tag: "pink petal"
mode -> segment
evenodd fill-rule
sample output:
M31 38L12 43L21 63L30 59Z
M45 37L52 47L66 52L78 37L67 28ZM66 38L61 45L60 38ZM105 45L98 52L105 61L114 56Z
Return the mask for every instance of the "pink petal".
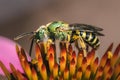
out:
M8 38L2 37L0 35L0 61L4 62L3 63L7 68L11 73L11 71L9 65L9 63L12 63L16 69L20 70L19 71L23 73L23 69L22 68L19 60L17 55L15 45L16 47L16 43L11 40L7 39ZM0 74L3 75L4 75L4 74L1 69L0 67Z

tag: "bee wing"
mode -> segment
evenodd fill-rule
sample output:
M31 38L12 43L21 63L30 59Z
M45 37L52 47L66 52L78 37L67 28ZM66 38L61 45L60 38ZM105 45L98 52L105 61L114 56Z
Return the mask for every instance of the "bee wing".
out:
M89 32L91 32L99 36L103 36L105 35L99 32L100 31L104 30L101 28L90 25L85 24L81 24L75 23L77 24L70 24L69 26L69 30L73 30L71 31L77 30Z
M74 23L76 24L71 24L68 26L75 30L85 30L98 31L102 31L103 29L98 27L86 24L82 24Z
M31 35L36 33L34 32L27 32L29 33L25 33L21 34L14 38L14 40L17 40L26 36Z

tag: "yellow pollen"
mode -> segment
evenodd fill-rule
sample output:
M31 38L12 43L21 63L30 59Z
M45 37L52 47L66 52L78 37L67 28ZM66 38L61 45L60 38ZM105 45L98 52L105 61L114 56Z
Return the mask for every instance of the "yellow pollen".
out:
M111 51L108 51L108 59L112 58L113 55Z

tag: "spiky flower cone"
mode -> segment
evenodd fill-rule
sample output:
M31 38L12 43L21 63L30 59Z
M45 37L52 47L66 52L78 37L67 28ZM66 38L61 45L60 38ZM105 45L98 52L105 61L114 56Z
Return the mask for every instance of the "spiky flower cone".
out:
M18 48L16 45L16 48L20 62L24 71L24 73L21 72L15 68L13 64L10 63L10 67L12 72L9 72L9 69L8 71L5 64L0 61L0 66L8 79L9 80L48 80L73 80L71 79L78 80L120 80L120 53L119 55L120 49L120 44L119 44L114 52L112 52L112 50L113 44L111 44L100 60L98 57L95 57L95 51L93 48L91 51L90 50L85 58L83 55L83 51L79 51L78 53L75 52L71 45L69 45L66 49L66 46L64 46L69 44L67 43L63 43L65 44L60 45L60 52L55 52L55 44L50 44L50 46L46 48L46 44L42 43L43 44L36 44L35 49L35 58L34 58L30 61L28 61L26 55L25 56L25 52L22 48ZM57 62L56 55L60 55L59 62L58 64Z

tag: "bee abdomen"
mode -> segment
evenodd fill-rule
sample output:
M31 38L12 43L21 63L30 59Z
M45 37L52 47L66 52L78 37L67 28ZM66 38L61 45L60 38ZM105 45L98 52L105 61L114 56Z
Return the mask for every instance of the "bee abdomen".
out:
M84 40L84 41L90 45L92 47L96 49L99 47L100 43L98 37L96 36L97 35L91 32L80 31L80 35Z

